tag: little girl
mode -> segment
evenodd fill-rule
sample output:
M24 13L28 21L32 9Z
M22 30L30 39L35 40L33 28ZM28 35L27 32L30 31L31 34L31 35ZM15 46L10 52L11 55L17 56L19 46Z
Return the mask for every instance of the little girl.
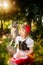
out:
M15 53L12 59L10 59L10 64L13 65L13 64L16 65L23 65L28 62L30 61L30 56L29 58L30 54L34 53L33 52L33 47L34 43L33 39L30 38L30 33L31 29L29 25L25 24L27 25L22 25L19 31L20 36L18 36L16 37L16 41L15 42L17 46L17 50L16 55Z

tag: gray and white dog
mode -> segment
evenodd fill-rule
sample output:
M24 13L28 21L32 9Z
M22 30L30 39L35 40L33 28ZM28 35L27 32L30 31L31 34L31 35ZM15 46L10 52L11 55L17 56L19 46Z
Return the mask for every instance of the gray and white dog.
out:
M13 22L15 21L12 22L11 31L11 40L7 46L7 50L11 56L12 55L16 52L16 51L15 47L14 49L15 43L16 36L18 36L18 22L17 21Z

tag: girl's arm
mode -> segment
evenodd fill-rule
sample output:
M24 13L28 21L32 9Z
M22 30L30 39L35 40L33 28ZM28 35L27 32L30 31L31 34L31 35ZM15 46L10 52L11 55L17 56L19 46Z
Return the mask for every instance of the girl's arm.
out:
M26 54L28 57L32 52L33 54L33 47L30 47Z

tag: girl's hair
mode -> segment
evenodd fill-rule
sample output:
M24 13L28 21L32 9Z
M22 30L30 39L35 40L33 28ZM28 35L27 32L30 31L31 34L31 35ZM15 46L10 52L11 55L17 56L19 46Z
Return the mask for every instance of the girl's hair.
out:
M22 25L21 28L24 28L27 33L30 33L31 31L31 27L30 26L26 24L27 25Z

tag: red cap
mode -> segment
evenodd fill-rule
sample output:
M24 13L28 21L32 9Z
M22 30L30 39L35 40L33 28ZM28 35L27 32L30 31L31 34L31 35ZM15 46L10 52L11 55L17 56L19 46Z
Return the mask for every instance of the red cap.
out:
M30 34L31 28L29 25L24 25L24 28L28 34L29 32Z

